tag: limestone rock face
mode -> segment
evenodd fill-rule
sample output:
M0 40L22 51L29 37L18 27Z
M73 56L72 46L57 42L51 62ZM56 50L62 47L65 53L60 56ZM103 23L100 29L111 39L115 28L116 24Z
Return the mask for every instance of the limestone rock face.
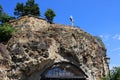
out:
M86 80L101 80L103 76L107 76L109 72L108 66L106 60L105 61L106 54L106 50L104 46L95 38L89 34L80 29L63 25L55 24L50 24L45 21L45 20L38 18L30 16L25 16L11 23L14 27L16 29L16 33L13 36L8 42L7 45L0 44L0 76L1 80L40 80L41 78L41 74L48 68L52 65L56 63L62 62L66 62L74 64L78 66L87 76Z
M9 54L8 50L7 50L5 45L1 43L0 44L0 80L7 80L7 70L11 69L10 68L11 62L10 63L11 59L11 56Z

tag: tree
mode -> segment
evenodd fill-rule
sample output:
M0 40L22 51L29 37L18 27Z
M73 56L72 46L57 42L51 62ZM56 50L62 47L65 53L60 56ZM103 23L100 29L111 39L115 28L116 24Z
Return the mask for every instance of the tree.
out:
M36 5L34 0L28 0L25 5L22 3L17 3L16 8L14 10L14 14L19 17L22 16L29 15L40 16L40 13L39 8L37 3Z
M2 9L3 11L1 4L0 6L0 14L2 13Z
M0 41L5 42L9 40L10 39L14 32L14 28L12 28L12 26L6 23L4 25L3 23L0 27Z
M52 9L48 9L44 14L48 22L52 23L54 18L56 15Z
M25 15L24 8L24 4L22 3L17 3L16 8L15 7L14 11L15 9L14 14L18 16L22 16Z
M26 2L25 11L27 14L27 15L31 14L30 15L40 16L40 13L39 8L37 3L36 5L34 0L28 0L28 2Z
M120 67L114 67L110 72L111 76L111 80L120 80Z
M5 13L1 5L0 6L0 23L5 23L8 22L11 18L12 20L12 17Z
M10 20L10 16L9 16L5 13L4 13L0 15L0 21L1 23L5 23L9 21Z

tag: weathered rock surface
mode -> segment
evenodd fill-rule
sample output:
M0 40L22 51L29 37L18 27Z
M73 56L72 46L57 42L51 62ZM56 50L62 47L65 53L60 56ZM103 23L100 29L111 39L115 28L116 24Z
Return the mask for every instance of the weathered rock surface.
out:
M90 80L101 80L102 76L107 76L109 72L107 63L105 59L106 55L106 50L104 46L95 38L89 34L80 29L67 26L64 25L52 24L47 23L45 20L34 17L29 16L25 16L15 21L14 21L10 23L16 28L16 32L14 36L8 41L7 45L0 44L0 80L40 80L41 76L40 76L47 68L55 63L62 62L67 62L76 64L79 68L83 70L88 77L87 79Z

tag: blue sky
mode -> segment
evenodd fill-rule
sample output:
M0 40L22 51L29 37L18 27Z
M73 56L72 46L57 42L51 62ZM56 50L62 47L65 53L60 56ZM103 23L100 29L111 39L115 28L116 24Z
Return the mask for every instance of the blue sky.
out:
M44 13L48 8L52 8L55 12L57 16L55 17L54 22L67 25L71 25L71 24L69 20L69 16L72 15L74 19L75 23L74 22L75 26L79 26L82 29L93 35L98 36L100 36L105 44L107 49L107 54L111 59L110 64L110 68L114 66L120 66L120 29L120 0L35 0L35 2L39 4L40 9L41 13L41 17L45 18L44 17ZM28 0L0 0L0 3L3 7L4 11L10 15L14 15L13 13L17 2L25 2Z

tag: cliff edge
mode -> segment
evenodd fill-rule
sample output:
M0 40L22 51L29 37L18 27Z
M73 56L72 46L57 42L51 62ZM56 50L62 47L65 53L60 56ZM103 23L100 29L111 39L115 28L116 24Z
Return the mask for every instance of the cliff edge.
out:
M78 28L68 26L64 25L54 24L49 24L46 20L39 18L31 16L25 16L10 22L16 30L15 34L11 38L6 45L0 44L0 80L42 80L42 76L45 71L49 70L52 65L57 64L63 64L61 63L69 64L69 63L76 66L84 73L86 80L101 80L102 78L103 77L108 75L109 74L109 70L107 62L105 58L106 58L106 49L97 39L86 32ZM78 71L74 72L77 73L77 72Z

